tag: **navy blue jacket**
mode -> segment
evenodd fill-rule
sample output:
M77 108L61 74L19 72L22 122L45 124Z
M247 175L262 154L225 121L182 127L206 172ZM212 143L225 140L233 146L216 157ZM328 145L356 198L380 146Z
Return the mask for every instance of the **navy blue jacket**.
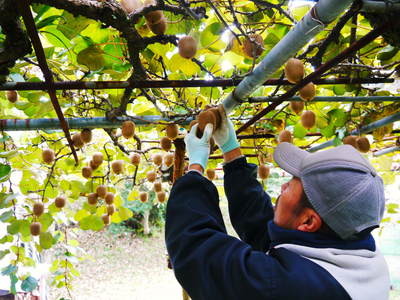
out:
M219 197L216 187L208 179L193 171L178 179L171 191L167 207L166 226L166 245L177 280L194 300L249 299L253 300L262 299L338 299L343 300L351 298L341 284L324 268L313 261L283 247L276 246L289 244L317 248L364 249L375 252L375 244L371 236L359 241L349 242L328 239L320 234L283 229L273 224L273 209L270 198L263 190L256 177L256 166L247 163L245 158L240 158L224 166L224 182L225 192L228 199L231 222L240 239L228 235L223 220L219 206Z

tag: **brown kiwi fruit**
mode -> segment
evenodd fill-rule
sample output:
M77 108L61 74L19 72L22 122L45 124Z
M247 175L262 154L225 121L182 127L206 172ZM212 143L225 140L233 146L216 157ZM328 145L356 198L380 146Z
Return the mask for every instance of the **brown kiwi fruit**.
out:
M307 84L307 85L300 89L299 94L302 100L303 99L305 101L312 101L314 98L316 94L316 92L315 85L311 82Z
M163 11L161 10L155 10L150 12L145 15L146 22L149 24L154 24L159 23L164 16Z
M216 118L215 113L209 110L207 110L199 113L199 114L197 117L198 124L199 124L197 129L200 134L202 135L207 124L210 123L213 125L213 132L215 131L216 127Z
M54 202L54 203L57 208L63 208L65 206L66 202L66 198L61 196L57 196Z
M132 165L138 166L140 162L140 154L136 153L132 153L130 156L130 161Z
M305 71L304 70L304 65L302 61L298 59L292 58L290 58L287 62L285 66L285 75L287 79L290 83L294 83L294 84L299 82L303 79Z
M364 137L358 137L356 140L357 149L361 152L366 153L370 150L370 144L368 138Z
M196 54L197 50L197 42L193 37L189 36L185 36L180 39L178 43L179 54L184 58L189 59L193 58Z
M172 147L172 143L170 139L167 137L162 137L160 140L160 144L161 148L165 151L170 151Z
M284 130L280 132L279 135L278 139L279 143L285 142L292 143L293 139L291 132L287 130Z
M104 160L103 154L101 152L97 152L93 154L92 159L93 163L98 166L102 164L103 162L103 158Z
M42 158L43 162L47 164L51 164L55 159L55 154L53 150L51 149L44 149L42 153Z
M115 174L121 174L123 171L123 161L121 160L115 160L117 161L113 161L111 164L112 169Z
M297 115L298 115L303 111L304 107L304 102L300 101L291 101L289 107L290 105L290 109Z
M166 127L166 135L169 139L173 140L177 138L179 130L178 125L176 124L168 124Z
M304 111L301 116L301 123L303 127L307 129L311 129L315 124L316 120L316 116L315 116L314 112L310 111Z
M106 207L107 213L109 216L113 215L114 211L115 213L115 208L114 204L110 204L112 205L107 205Z
M164 160L164 164L168 167L172 166L174 162L174 154L170 153L169 153L165 155L163 159Z
M247 56L252 58L256 58L262 54L264 50L264 41L261 35L257 34L252 34L244 41L243 46L243 50L244 52Z
M9 90L6 92L6 96L8 100L9 101L13 103L17 102L19 98L19 96L17 92L18 91L13 90Z
M158 154L154 154L152 157L153 163L158 166L160 166L161 165L163 160L162 155L157 153Z
M158 21L160 22L154 23L147 23L147 24L149 28L154 34L158 35L162 35L165 33L167 26L166 20L165 17L163 17Z
M215 169L207 169L206 171L206 175L209 180L211 181L215 179L216 174Z
M90 205L94 205L97 204L98 200L98 196L97 193L91 193L87 196L87 200Z
M146 177L149 182L154 182L156 180L156 176L157 177L155 172L153 171L149 171L148 173L147 171Z
M92 132L91 130L86 128L87 129L83 129L80 134L81 134L81 140L84 141L82 142L86 144L90 142L91 142L92 138Z
M147 192L142 192L139 194L139 198L142 203L147 202L148 198L148 196Z
M38 217L39 217L43 214L44 210L44 206L42 202L36 202L35 204L34 202L33 209L33 214Z
M162 190L162 186L161 182L155 182L153 186L154 191L156 192L160 192Z
M267 166L263 164L261 164L258 168L258 176L263 180L267 179L269 175L270 172L270 168Z
M121 128L122 134L123 137L127 139L132 138L134 136L135 130L135 123L131 121L124 121Z
M96 163L92 160L90 160L89 165L90 168L94 171L100 166L96 164L94 164Z
M90 166L86 166L82 168L82 176L85 178L90 178L92 175L93 171L91 167Z
M39 222L32 222L30 225L30 232L32 236L39 236L41 232L41 223Z
M157 199L160 203L164 203L166 198L166 193L163 191L159 191L161 192L157 192Z
M107 192L104 198L106 204L110 205L113 204L114 200L114 194L110 192Z
M106 214L103 214L105 215L101 215L103 216L101 217L104 224L105 225L109 225L110 223L110 215Z
M98 196L98 197L103 198L106 196L107 191L107 187L104 185L99 185L98 187L97 185L96 192Z
M79 133L77 133L73 135L72 138L71 137L74 146L79 149L83 147L84 145L84 144L81 138L81 134Z
M343 144L347 144L352 146L357 149L357 140L358 136L350 135L343 138Z

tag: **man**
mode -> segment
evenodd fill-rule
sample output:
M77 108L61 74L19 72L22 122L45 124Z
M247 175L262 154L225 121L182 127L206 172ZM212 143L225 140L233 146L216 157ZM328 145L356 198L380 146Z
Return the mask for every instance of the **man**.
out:
M167 208L166 231L166 243L176 277L183 287L194 300L267 299L345 299L374 300L388 299L389 281L387 266L370 233L372 229L378 227L384 210L384 194L382 181L372 166L351 146L345 145L311 154L288 143L278 144L273 157L279 166L295 177L283 185L274 210L270 198L263 190L256 178L256 166L247 163L241 152L232 123L226 117L220 129L214 133L214 139L223 152L225 163L224 187L228 202L231 221L241 240L227 235L222 216L218 205L219 199L217 190L211 182L201 175L206 167L209 153L209 140L212 134L212 125L208 124L201 139L196 137L197 126L193 127L185 139L189 160L189 172L176 182L171 192Z

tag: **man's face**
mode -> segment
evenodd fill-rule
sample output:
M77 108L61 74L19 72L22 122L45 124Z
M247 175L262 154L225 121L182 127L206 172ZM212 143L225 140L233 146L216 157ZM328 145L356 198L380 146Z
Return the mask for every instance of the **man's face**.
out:
M298 207L301 200L303 191L303 187L300 179L294 176L290 181L286 183L281 186L281 193L276 202L275 209L274 207L275 212L274 217L274 223L279 226L288 229L296 229L300 223L297 217Z

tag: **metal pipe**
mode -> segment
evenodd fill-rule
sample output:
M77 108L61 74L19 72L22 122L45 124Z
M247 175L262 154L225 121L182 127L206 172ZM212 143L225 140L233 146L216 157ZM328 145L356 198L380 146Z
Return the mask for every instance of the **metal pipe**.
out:
M108 89L142 88L177 88L200 87L226 87L237 86L242 81L239 79L217 79L213 80L156 80L134 81L70 81L54 82L52 86L56 90L82 90L91 89L95 90ZM394 82L394 78L326 78L324 79L316 79L313 83L317 85L355 84L367 84L390 83ZM0 85L0 90L47 90L50 86L45 82L6 82ZM278 79L267 79L262 85L268 86L287 85L294 85L286 80Z
M398 3L394 3L395 1L377 1L363 0L362 2L362 6L361 11L369 13L385 13L397 11L400 11L400 4L399 0Z
M365 97L359 96L355 97L347 96L317 96L310 102L371 102L394 101L400 101L400 97L392 96L373 96ZM247 99L249 103L255 103L272 102L279 101L279 96L275 97L250 97ZM288 98L287 101L304 101L298 96L293 96L295 97Z
M376 151L373 154L373 156L376 157L387 154L392 153L398 151L400 151L400 146L393 146L395 147L391 147L384 149Z
M222 102L227 113L230 113L235 107L239 105L247 98L270 76L277 70L291 57L292 57L310 41L314 37L325 28L326 24L330 23L342 13L353 1L351 0L320 0L303 18L302 20L295 25L265 57L257 67L253 71L250 75L246 76L233 92L228 95Z
M386 117L382 119L371 123L358 129L356 129L350 132L349 135L358 135L362 133L367 133L382 127L400 120L400 112L399 112L392 115ZM334 139L331 140L326 142L308 149L309 152L314 152L334 145Z

